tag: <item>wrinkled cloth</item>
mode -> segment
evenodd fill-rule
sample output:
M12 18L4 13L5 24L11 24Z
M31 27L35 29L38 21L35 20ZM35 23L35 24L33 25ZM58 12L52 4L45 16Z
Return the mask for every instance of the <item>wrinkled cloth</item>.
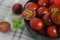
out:
M24 25L22 30L12 29L10 32L6 33L1 33L0 31L0 40L34 40L29 33L26 27ZM8 15L9 12L10 14L12 7L12 5L17 2L21 3L23 6L24 6L27 1L28 0L0 0L0 17L2 18L5 16L9 16L11 14ZM13 16L13 15L12 14L12 16ZM1 17L1 16L2 16L3 17Z

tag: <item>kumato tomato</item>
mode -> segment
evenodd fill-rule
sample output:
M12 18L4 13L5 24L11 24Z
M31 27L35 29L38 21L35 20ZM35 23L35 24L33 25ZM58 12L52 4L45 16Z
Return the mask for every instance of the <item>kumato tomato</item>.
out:
M37 5L38 3L39 8L41 6L47 6L48 4L48 0L38 0Z
M49 12L48 8L44 7L41 7L37 9L38 16L42 16L47 13Z
M57 6L53 4L53 6L52 4L49 8L49 11L52 13L54 13L60 10L58 8Z
M52 22L50 18L51 13L49 12L48 12L43 16L43 20L46 26L47 25L51 25L52 23Z
M51 15L51 20L55 23L53 24L60 25L60 11L58 11L56 12Z
M50 4L54 4L54 0L49 0Z
M54 38L58 36L57 33L57 31L56 26L48 26L47 31L48 36L53 37Z
M0 32L9 32L11 29L11 25L7 22L1 22L0 25Z
M54 0L54 4L58 7L60 8L60 0Z
M36 3L32 2L28 2L25 7L26 8L30 8L35 10L39 7L38 6Z
M30 24L31 28L37 31L42 30L44 26L44 24L42 20L38 18L34 18L30 20Z
M22 14L23 19L28 20L30 20L36 16L36 11L32 9L25 9Z
M12 10L14 14L21 14L22 12L23 7L22 4L18 3L16 3L12 6Z

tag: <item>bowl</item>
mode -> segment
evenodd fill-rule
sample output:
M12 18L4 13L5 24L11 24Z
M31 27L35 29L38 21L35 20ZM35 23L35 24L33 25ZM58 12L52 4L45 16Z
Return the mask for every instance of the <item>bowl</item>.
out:
M31 28L26 20L24 20L26 26L29 32L34 39L39 40L60 40L60 38L52 38L45 36L39 34ZM33 0L29 0L26 4L29 2L35 2L36 4L36 0L35 1Z

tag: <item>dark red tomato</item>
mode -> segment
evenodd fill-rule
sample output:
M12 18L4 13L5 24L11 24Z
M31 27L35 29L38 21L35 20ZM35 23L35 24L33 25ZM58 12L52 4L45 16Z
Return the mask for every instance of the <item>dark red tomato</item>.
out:
M51 20L55 23L53 24L60 25L60 11L58 11L56 12L51 15Z
M38 0L38 5L41 6L47 6L48 4L48 0Z
M52 13L54 13L60 10L58 8L57 6L53 4L53 6L52 4L49 8L49 11Z
M30 24L31 28L37 31L42 30L44 25L43 21L41 19L37 18L34 18L30 20Z
M54 2L56 5L56 6L60 8L60 0L54 0Z
M52 23L51 19L50 18L50 14L52 14L48 12L43 16L43 20L46 25L51 25Z
M47 29L47 33L49 36L55 38L53 37L57 37L57 31L56 26L49 26Z
M54 4L54 0L49 0L50 4Z
M22 17L26 20L30 20L36 16L36 11L31 9L25 9L22 13Z
M37 12L39 16L43 16L44 14L48 13L48 8L44 7L39 7L41 8L38 8Z
M0 32L9 32L11 29L11 25L7 22L1 22L0 25Z
M33 2L30 2L26 4L25 8L30 8L35 10L39 7L38 6L37 4Z
M21 14L23 8L21 4L19 3L15 3L12 7L12 9L13 13L17 14Z

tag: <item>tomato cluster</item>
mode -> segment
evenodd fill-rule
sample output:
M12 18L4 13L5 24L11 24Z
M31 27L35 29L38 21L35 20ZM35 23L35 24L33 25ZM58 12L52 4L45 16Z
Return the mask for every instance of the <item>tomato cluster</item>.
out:
M55 0L38 0L35 2L31 1L26 4L23 12L22 11L22 16L24 19L24 20L28 21L29 24L31 28L37 32L37 33L41 33L47 36L47 34L50 38L51 37L55 38L60 36L60 10L58 6L60 5L58 2L55 2ZM57 5L58 3L59 5ZM59 29L58 30L58 28L59 28ZM57 0L56 0L56 1L57 1Z

